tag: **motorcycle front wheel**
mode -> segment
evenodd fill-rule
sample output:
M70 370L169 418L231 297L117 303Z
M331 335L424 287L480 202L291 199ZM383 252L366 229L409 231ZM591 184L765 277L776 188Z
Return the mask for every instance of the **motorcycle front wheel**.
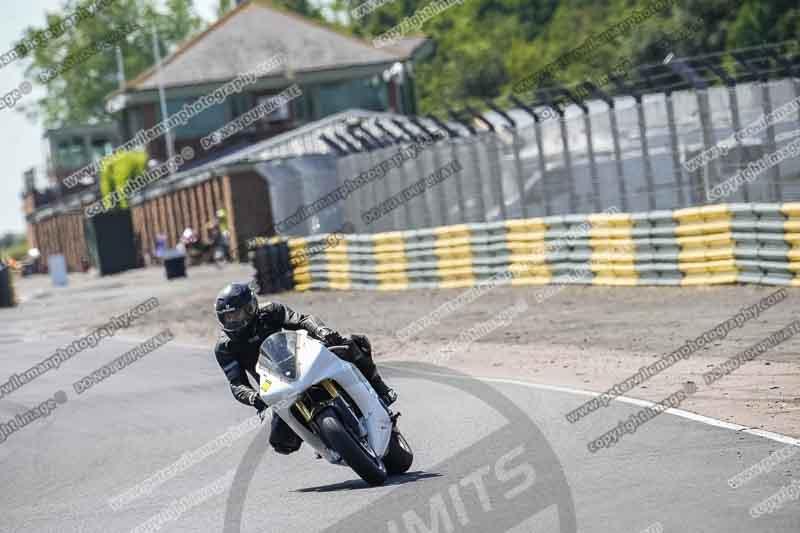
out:
M387 472L382 460L374 456L372 452L366 445L362 443L345 428L333 408L325 408L317 415L316 420L323 441L340 455L344 460L364 481L373 486L380 486L387 480Z
M387 452L383 459L387 472L392 475L402 474L408 471L412 464L414 456L410 446L400 431L396 429L393 429Z

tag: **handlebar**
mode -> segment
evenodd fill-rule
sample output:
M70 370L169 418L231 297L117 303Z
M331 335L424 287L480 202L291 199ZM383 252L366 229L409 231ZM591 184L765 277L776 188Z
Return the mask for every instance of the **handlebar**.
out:
M350 346L346 345L335 345L337 346L333 346L327 347L328 350L338 355L337 351L348 350L350 349Z

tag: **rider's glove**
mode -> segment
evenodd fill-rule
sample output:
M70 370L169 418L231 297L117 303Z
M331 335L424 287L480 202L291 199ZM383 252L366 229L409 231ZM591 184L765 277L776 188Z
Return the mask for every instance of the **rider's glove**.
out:
M249 404L256 408L256 410L260 412L265 410L269 407L267 405L260 397L257 392L253 392L248 399Z
M316 336L326 345L329 346L333 346L346 345L347 341L344 337L334 330L330 328L326 327L322 327L317 330Z

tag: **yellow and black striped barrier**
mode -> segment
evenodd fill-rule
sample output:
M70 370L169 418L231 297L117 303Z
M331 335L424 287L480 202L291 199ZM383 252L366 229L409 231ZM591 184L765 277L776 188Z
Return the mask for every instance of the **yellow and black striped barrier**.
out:
M572 215L446 226L428 229L371 234L348 234L332 240L328 234L270 241L287 247L294 290L325 289L367 289L390 290L470 287L492 278L496 284L539 285L562 283L614 286L661 285L704 285L742 283L800 286L800 203L768 204L751 203L718 205L652 212Z

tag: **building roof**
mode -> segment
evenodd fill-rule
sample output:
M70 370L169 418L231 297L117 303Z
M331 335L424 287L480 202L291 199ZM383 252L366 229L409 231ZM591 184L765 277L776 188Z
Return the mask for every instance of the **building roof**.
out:
M248 167L261 162L286 158L331 153L332 149L319 139L321 134L332 136L336 133L343 134L347 132L347 123L354 121L368 121L376 119L395 120L408 124L408 117L399 114L352 109L334 114L301 127L251 145L233 147L232 152L210 161L202 162L196 166L187 167L174 174L148 186L147 191L134 197L131 202L134 206L144 198L158 197L165 190L180 188L205 180L214 175L219 175L241 166Z
M288 54L287 66L295 73L388 63L409 59L419 47L427 41L424 37L414 36L400 40L394 46L376 48L369 42L346 34L283 8L266 4L263 0L244 2L199 34L182 45L164 61L162 75L165 87L175 87L230 80L252 69L270 57L280 53ZM126 90L149 90L158 88L155 71L152 67L126 85Z

